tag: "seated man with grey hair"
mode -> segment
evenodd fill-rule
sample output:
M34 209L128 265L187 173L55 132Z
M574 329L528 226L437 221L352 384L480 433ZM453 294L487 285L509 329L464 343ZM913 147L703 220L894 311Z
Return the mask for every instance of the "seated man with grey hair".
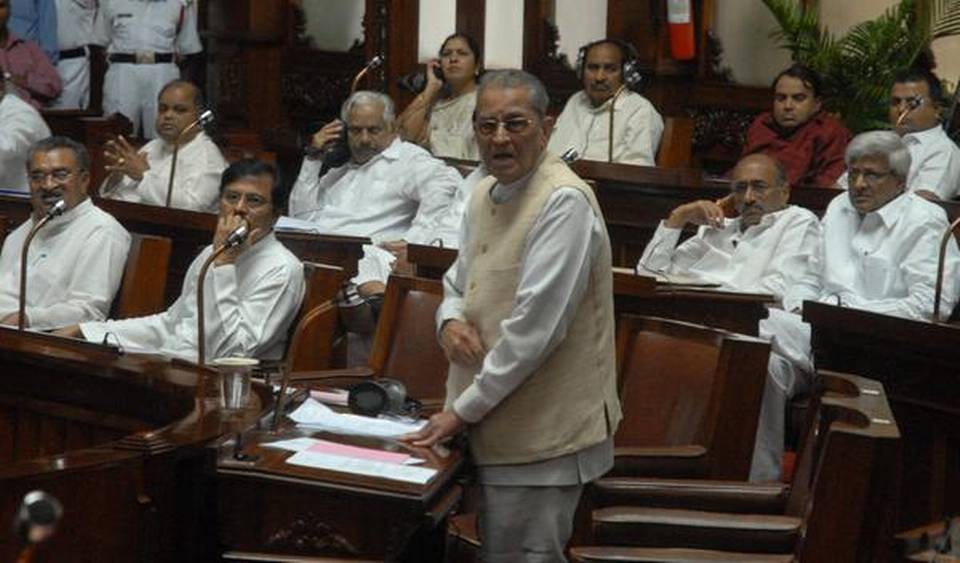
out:
M17 326L19 319L19 297L21 252L24 241L33 225L44 217L55 203L62 200L67 206L62 215L53 219L35 235L28 253L26 300L24 326L41 330L53 329L85 321L101 320L106 317L120 284L131 240L130 235L112 216L95 206L88 196L90 177L90 157L84 146L66 137L48 137L33 144L27 153L27 175L31 194L32 216L5 238L0 256L0 324Z
M320 154L305 158L290 197L289 213L291 217L316 223L324 232L371 237L376 244L407 240L428 240L436 222L449 205L461 180L459 173L415 144L402 141L396 133L394 104L386 94L369 91L358 91L351 95L342 106L341 119L328 123L313 136L312 145ZM368 247L355 282L359 287L372 280L377 285L385 281L390 269L382 258L385 253ZM325 157L333 151L343 150L344 136L350 160L323 173Z
M907 179L910 173L911 155L903 140L892 131L874 131L857 135L847 147L845 158L850 181L848 191L837 196L829 205L822 219L823 239L817 252L820 268L791 291L787 302L817 301L915 320L928 321L932 319L940 238L949 224L943 208L907 190ZM778 430L765 425L767 441L759 437L751 476L757 480L777 478L783 445L783 413L788 400L809 385L813 367L810 346L810 328L797 314L772 310L770 317L761 322L761 335L771 337L774 352L771 358L771 377L781 380L780 390L767 388L764 399L764 409L778 408L776 419L770 411L766 420L779 424ZM956 242L952 238L948 246L945 281L941 309L949 312L957 301L958 291L957 277L960 255Z

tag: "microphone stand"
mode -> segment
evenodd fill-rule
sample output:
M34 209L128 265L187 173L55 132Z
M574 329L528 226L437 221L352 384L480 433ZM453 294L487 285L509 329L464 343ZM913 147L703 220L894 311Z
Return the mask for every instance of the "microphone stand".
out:
M953 221L943 234L940 245L938 263L935 291L933 319L934 322L941 322L940 317L940 310L942 290L946 253L947 246L954 233L960 224L960 218Z
M46 215L33 225L24 241L21 251L20 272L18 315L18 330L22 332L25 328L26 289L27 271L27 259L29 246L37 232L53 218L62 215L66 208L66 202L61 199L55 202L47 211Z
M209 268L217 257L219 257L223 252L232 247L242 243L248 235L248 228L246 224L243 224L230 233L224 243L213 251L203 264L199 272L197 290L197 305L198 315L197 319L198 337L198 366L205 366L205 325L204 302L204 281Z
M616 90L611 99L609 111L609 128L608 151L608 162L613 163L614 126L615 103L620 95L626 88L626 84L621 84L619 88Z
M165 206L170 208L172 199L172 191L174 182L174 178L178 157L179 150L183 137L197 127L206 125L212 121L214 116L212 110L205 110L199 117L180 132L175 139L167 190Z
M360 72L356 74L351 84L351 94L355 92L361 79L371 70L378 68L384 62L384 58L380 55L375 55Z
M910 113L918 108L922 105L922 98L918 96L914 96L907 101L907 106L901 114L899 115L894 128L900 127L903 121Z

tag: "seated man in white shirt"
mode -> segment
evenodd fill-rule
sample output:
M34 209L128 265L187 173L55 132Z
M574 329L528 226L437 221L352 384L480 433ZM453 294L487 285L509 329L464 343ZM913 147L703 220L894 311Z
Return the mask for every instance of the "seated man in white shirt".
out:
M157 138L149 142L138 151L122 135L115 141L108 141L105 148L106 169L111 172L101 187L100 192L103 197L158 206L166 206L173 153L176 145L180 143L170 203L170 207L205 212L216 212L221 174L227 165L219 148L199 126L187 129L198 120L203 107L202 93L197 86L187 81L175 80L166 85L159 93L156 120Z
M897 74L890 93L889 119L891 125L907 146L911 157L911 166L906 181L906 189L931 199L951 200L960 196L960 148L948 137L941 124L943 106L942 89L939 79L930 72L922 70L907 70ZM845 173L838 181L839 188L847 189L848 177Z
M49 137L34 144L28 151L32 217L6 237L0 256L0 324L17 326L19 319L19 295L22 246L29 232L55 202L64 201L67 210L60 216L53 218L37 232L28 250L26 300L24 326L41 330L54 329L89 320L100 320L106 317L121 280L131 239L126 230L111 216L95 206L87 195L90 178L90 157L84 146L64 137Z
M698 201L680 206L659 227L637 266L640 273L648 272L692 276L701 280L720 284L723 288L736 291L770 293L777 298L780 307L790 310L798 303L789 291L801 282L816 283L818 269L817 254L822 243L821 226L816 216L804 208L788 205L789 187L783 165L764 154L753 154L741 160L732 172L732 199L740 217L727 220L720 205L711 201ZM772 480L779 476L779 459L783 452L784 412L786 401L803 387L793 371L783 372L780 359L772 357L761 410L751 478L755 480ZM701 225L697 234L677 247L681 230L686 223ZM766 337L766 321L760 321L760 334ZM771 316L777 315L780 310L771 310Z
M822 219L824 237L817 252L817 275L803 280L789 295L787 302L799 305L804 300L813 300L916 320L929 321L932 317L940 237L949 224L942 208L907 190L907 182L911 169L911 154L905 142L892 131L874 131L857 135L847 147L845 159L851 183L848 192L837 196L829 205ZM761 322L761 334L772 338L771 368L783 385L784 394L776 402L765 394L765 404L784 409L792 393L809 384L813 366L810 344L810 327L796 314L771 310L771 317ZM755 452L752 474L758 480L777 478L779 471L779 454L782 450L782 433L767 436L768 441ZM948 249L942 310L950 311L957 300L958 288L957 280L960 255L955 241L951 240ZM784 412L780 412L767 414L781 424ZM784 308L799 313L799 309Z
M20 191L25 192L29 190L26 173L27 169L27 152L32 144L50 136L51 132L40 113L31 105L13 94L7 94L5 87L6 81L0 78L0 189Z
M273 226L284 204L284 195L275 170L271 165L256 160L242 160L233 164L224 172L220 190L220 215L212 245L205 248L188 268L180 297L165 312L145 317L116 321L82 323L59 333L68 336L81 335L92 342L115 341L125 349L150 350L192 361L197 360L197 284L201 267L216 248L220 248L235 229L246 222L250 234L244 242L229 249L216 258L204 281L205 348L208 359L232 356L271 359L282 358L288 330L299 308L304 292L303 264L274 237Z
M435 224L448 207L461 180L458 173L417 145L401 141L395 131L394 105L388 96L376 92L360 91L351 95L343 105L340 119L327 124L312 139L313 146L324 154L336 149L345 130L349 153L349 161L330 170L321 177L323 157L306 157L290 197L289 216L317 223L325 232L370 237L377 244L408 240L429 240ZM372 257L361 261L360 274L354 281L367 295L383 292L381 260ZM367 255L377 254L367 249Z
M661 116L647 99L630 90L626 83L634 76L640 78L636 70L634 49L626 43L611 39L603 39L582 47L578 59L578 76L582 81L584 89L570 97L558 119L548 145L549 150L560 156L573 149L581 159L639 165L654 166L664 126ZM615 103L613 132L610 131L610 103ZM611 135L613 139L612 160L609 147Z
M725 218L723 209L718 202L699 200L679 206L661 223L644 252L637 266L639 273L692 276L701 281L714 283L733 291L769 293L782 300L790 287L808 274L821 236L818 218L807 209L787 204L790 192L785 170L781 163L761 153L743 158L732 171L731 198L738 215L735 219ZM678 246L682 230L686 224L699 225L698 233Z

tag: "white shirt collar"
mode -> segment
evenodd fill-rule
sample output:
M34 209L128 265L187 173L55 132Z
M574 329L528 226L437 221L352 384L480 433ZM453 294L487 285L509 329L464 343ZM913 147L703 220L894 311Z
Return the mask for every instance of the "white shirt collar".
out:
M902 137L905 143L925 144L933 141L943 134L943 130L939 123L937 125L926 130L908 133Z

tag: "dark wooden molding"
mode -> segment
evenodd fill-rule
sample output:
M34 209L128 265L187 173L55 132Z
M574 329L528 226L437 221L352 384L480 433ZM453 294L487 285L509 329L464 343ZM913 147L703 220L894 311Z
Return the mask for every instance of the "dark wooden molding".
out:
M389 22L389 28L386 32L386 61L384 69L385 90L393 99L399 109L406 107L414 96L397 85L398 78L418 65L419 31L419 0L377 0L373 3L386 3L386 22ZM368 4L374 0L368 0Z
M486 0L457 0L456 9L456 32L465 34L476 40L482 53L484 49L485 21L485 11Z

